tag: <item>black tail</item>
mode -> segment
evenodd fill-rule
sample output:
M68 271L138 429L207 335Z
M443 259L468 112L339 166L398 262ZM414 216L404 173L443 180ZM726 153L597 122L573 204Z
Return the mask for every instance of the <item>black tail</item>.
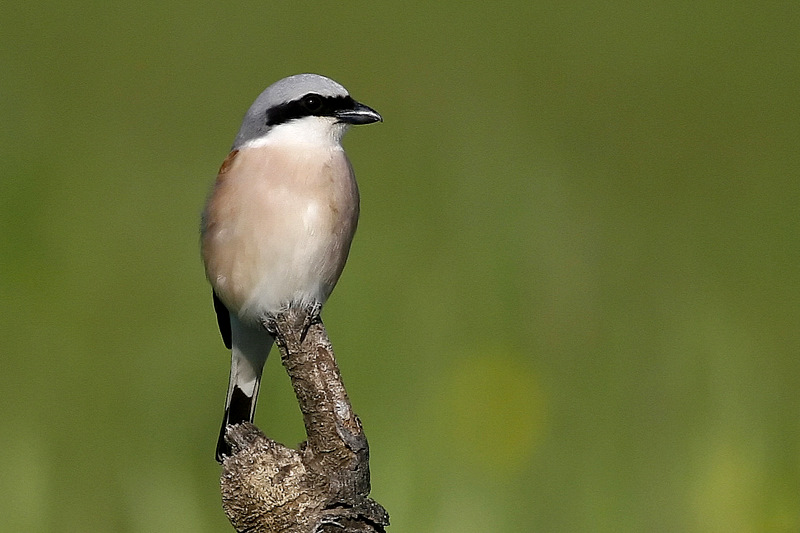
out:
M216 450L216 459L219 463L223 462L224 457L232 455L232 451L230 446L225 440L225 434L228 426L238 424L244 422L253 422L251 417L254 412L254 406L255 398L247 396L239 387L234 387L232 393L229 405L225 412L221 427Z

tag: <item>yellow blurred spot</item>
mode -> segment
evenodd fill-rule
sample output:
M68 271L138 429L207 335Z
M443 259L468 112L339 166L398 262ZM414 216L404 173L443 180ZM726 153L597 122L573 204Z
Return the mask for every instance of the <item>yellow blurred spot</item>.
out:
M486 353L480 356L464 358L459 365L446 374L439 390L441 403L437 409L440 425L445 431L447 445L465 466L485 468L499 474L511 473L524 465L532 455L537 438L541 434L545 416L544 397L533 371L518 358L506 353Z
M756 453L740 444L747 441L743 438L723 437L719 439L712 439L711 445L702 458L704 463L696 480L695 492L693 502L695 523L697 530L712 533L731 533L757 531L761 490L763 486L763 476L759 459Z
M51 515L50 500L52 489L48 470L50 458L38 434L30 428L20 424L15 426L14 438L4 442L4 459L0 466L0 470L3 474L0 478L0 513L4 531L24 531L34 533L45 530Z

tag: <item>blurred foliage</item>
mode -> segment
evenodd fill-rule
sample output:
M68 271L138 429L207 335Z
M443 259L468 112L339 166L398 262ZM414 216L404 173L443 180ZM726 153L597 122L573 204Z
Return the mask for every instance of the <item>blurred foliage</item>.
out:
M228 372L198 254L198 217L204 198L249 103L266 85L286 75L307 71L330 75L384 115L385 124L352 131L345 141L361 182L363 215L348 267L324 314L350 393L371 441L374 497L390 510L394 532L792 532L800 530L800 287L798 215L800 196L800 49L798 4L731 2L603 3L320 3L32 2L0 6L0 143L5 171L0 183L1 419L0 531L29 532L231 531L221 510L213 451ZM268 434L290 444L304 439L300 417L277 357L269 361L257 421Z

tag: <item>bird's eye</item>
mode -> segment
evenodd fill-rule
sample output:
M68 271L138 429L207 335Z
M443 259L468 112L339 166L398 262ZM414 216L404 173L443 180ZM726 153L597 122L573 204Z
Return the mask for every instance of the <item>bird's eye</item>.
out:
M304 108L308 111L312 113L316 113L322 110L323 104L323 100L321 96L314 94L308 94L302 98L301 102Z

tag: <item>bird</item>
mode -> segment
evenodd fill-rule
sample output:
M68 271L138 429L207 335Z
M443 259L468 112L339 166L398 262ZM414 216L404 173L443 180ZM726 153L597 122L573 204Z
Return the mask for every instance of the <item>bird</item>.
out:
M224 438L227 426L253 420L263 367L275 339L263 324L265 319L295 305L319 310L331 294L345 265L359 217L359 193L352 166L340 142L350 126L384 121L378 111L353 99L342 85L325 76L307 73L285 77L266 88L247 110L230 152L221 166L201 216L200 245L206 276L212 287L213 304L223 342L231 352L231 369L223 419L216 450L216 460L221 463L232 453Z

